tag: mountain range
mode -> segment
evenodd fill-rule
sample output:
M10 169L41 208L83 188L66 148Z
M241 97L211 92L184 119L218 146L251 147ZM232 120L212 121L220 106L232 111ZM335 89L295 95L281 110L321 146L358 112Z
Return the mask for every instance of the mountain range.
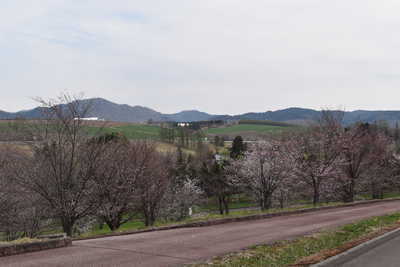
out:
M91 109L87 117L97 117L108 121L125 122L145 122L150 120L155 121L172 121L181 122L196 121L219 120L266 120L296 124L302 124L316 119L320 116L321 111L311 109L297 108L289 108L275 111L255 112L236 115L216 115L194 110L188 110L173 114L165 114L143 106L132 106L124 104L119 104L100 98L89 99L81 100L83 105L90 102ZM359 121L366 122L387 121L390 125L394 125L398 121L400 121L400 111L376 111L358 110L350 112L344 112L344 116L343 120L345 124L350 124ZM38 107L33 109L21 111L13 113L0 110L0 119L10 119L19 118L34 119L41 118L43 111L43 107Z

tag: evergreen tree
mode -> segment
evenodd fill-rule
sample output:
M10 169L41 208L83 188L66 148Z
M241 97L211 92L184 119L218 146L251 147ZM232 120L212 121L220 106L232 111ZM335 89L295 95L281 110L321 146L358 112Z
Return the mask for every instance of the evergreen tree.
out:
M234 140L233 139L232 147L230 152L230 156L232 159L236 159L243 155L246 149L246 147L241 136L236 136Z
M220 137L218 135L214 137L214 144L216 147L220 146L221 141L220 143Z

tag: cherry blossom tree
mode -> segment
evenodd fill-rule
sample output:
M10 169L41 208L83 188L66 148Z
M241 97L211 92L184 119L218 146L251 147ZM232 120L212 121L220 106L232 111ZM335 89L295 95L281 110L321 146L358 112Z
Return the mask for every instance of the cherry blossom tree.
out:
M328 128L318 126L310 129L304 132L296 134L291 141L290 153L294 164L293 167L293 172L297 179L311 187L313 194L313 204L316 205L320 202L321 194L321 188L325 186L324 184L327 179L333 176L337 173L337 165L340 160L340 151L338 148L338 143L340 139L340 136L337 131L333 132Z
M192 162L192 156L185 154L179 147L174 158L174 167L172 173L172 179L162 202L161 215L164 219L180 221L191 215L190 210L194 205L199 203L204 192L200 189L198 174L191 166Z
M252 145L243 158L238 160L232 164L233 168L237 170L231 173L236 173L236 182L248 191L259 203L262 210L265 210L271 208L272 204L273 195L278 188L283 185L285 180L290 176L290 162L286 152L286 147L281 142L273 141L264 141Z

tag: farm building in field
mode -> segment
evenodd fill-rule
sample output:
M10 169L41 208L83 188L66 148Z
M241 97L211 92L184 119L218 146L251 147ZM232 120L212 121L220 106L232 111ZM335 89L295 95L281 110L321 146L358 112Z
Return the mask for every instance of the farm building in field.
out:
M90 117L86 118L75 118L75 120L90 121L104 121L104 119L101 119L97 117Z

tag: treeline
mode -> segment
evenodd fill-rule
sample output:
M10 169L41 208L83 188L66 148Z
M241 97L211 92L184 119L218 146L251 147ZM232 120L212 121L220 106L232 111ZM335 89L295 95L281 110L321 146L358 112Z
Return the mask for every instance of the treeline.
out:
M191 149L195 149L203 144L205 136L201 130L194 130L190 128L186 127L170 127L160 126L160 140L167 143L174 144L182 147Z
M285 127L295 127L295 125L290 124L282 122L278 122L266 120L241 120L237 123L239 124L243 124L260 125L274 126Z
M160 141L164 142L177 145L186 148L195 149L201 145L205 139L205 135L202 130L204 128L217 127L225 124L225 122L221 120L211 120L209 121L185 122L176 122L162 123L160 126Z

